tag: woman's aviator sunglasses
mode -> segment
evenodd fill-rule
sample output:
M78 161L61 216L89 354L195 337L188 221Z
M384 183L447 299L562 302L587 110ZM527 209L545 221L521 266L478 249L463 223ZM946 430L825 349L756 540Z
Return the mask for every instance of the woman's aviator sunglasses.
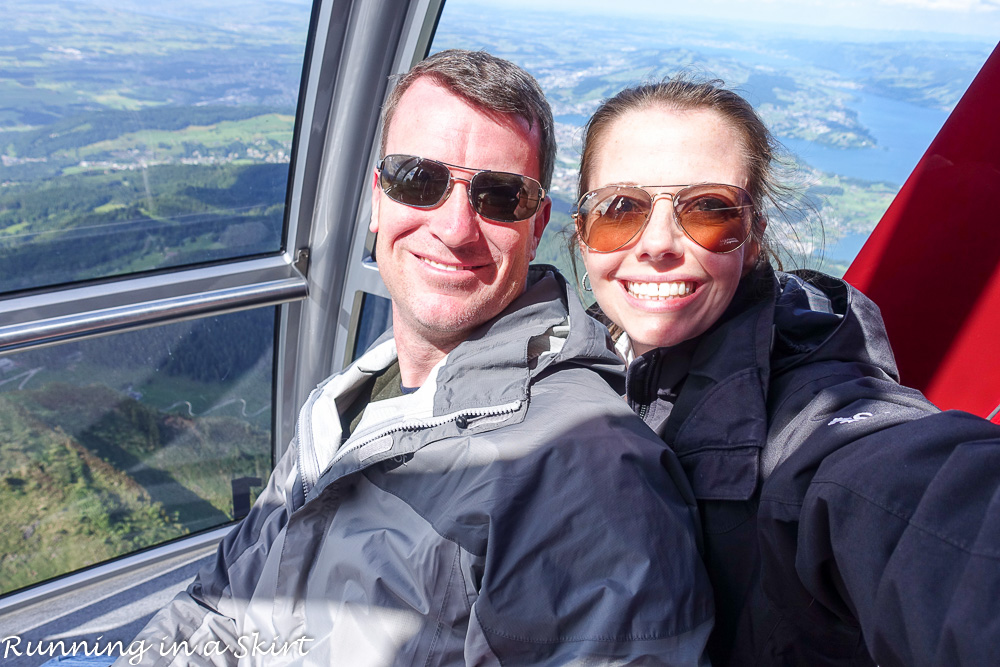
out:
M513 173L472 169L409 155L392 154L384 157L378 165L380 187L389 198L399 203L416 208L433 208L444 202L450 194L455 180L467 183L469 203L475 212L484 218L498 222L511 223L530 218L537 211L546 193L539 182L529 177ZM452 169L471 173L470 178L459 178L452 175Z
M754 209L751 196L746 190L737 186L722 184L698 184L682 186L639 186L611 185L587 192L580 200L574 215L580 239L592 251L605 253L620 249L638 238L649 221L655 199L661 197L671 198L675 220L687 236L700 246L714 253L728 253L736 250L744 244L749 237L754 217ZM675 193L650 193L648 189L679 188Z

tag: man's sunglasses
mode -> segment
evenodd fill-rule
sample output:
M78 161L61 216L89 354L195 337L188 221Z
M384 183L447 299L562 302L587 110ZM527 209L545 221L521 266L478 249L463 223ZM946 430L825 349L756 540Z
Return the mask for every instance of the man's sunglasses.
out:
M468 199L472 209L482 217L496 222L511 223L530 218L537 211L546 193L539 182L529 177L513 173L473 169L409 155L392 154L384 157L378 164L379 184L384 193L394 201L411 207L428 209L438 206L450 196L455 180L467 183ZM472 173L469 178L460 178L452 175L452 169Z
M728 253L736 250L744 244L749 237L755 213L751 197L747 191L737 186L722 184L697 184L682 186L641 186L611 185L587 192L580 200L574 216L581 241L593 251L605 253L621 249L639 237L649 220L654 201L663 196L671 199L676 222L688 237L702 247L714 253ZM682 188L674 193L650 193L648 189L675 188Z

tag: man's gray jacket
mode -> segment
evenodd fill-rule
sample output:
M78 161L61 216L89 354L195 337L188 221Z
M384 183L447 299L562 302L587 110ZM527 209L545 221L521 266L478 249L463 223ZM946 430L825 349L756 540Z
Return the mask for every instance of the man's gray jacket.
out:
M417 392L369 404L354 433L343 444L340 415L371 376L396 361L395 344L387 334L348 369L319 385L301 411L296 436L246 519L221 543L215 562L149 623L140 636L150 647L143 663L169 664L160 651L181 648L173 664L312 664L335 665L700 664L713 619L711 590L696 547L694 503L676 458L607 385L599 373L619 368L602 326L587 316L561 276L548 267L531 267L528 291L440 362Z

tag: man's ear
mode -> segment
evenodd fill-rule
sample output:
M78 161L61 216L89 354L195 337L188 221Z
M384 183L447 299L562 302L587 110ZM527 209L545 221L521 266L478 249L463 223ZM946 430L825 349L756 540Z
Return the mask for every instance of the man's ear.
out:
M371 213L369 229L372 233L377 233L378 229L378 215L381 190L379 186L379 173L377 169L373 169L373 175L371 201Z
M549 221L551 212L552 201L547 195L541 203L532 221L533 228L532 229L533 242L530 249L529 257L529 261L533 261L544 230Z

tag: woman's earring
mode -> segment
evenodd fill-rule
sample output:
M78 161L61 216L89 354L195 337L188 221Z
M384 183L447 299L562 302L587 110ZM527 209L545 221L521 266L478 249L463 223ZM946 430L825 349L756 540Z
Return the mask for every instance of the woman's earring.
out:
M588 292L592 292L592 287L590 283L589 274L590 273L586 272L585 273L582 280L582 285L584 290Z

